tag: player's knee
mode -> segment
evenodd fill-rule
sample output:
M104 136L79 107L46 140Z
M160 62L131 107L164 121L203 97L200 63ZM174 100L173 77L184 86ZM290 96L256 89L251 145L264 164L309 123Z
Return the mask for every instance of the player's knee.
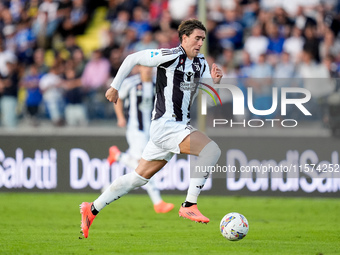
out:
M133 181L133 186L138 187L142 186L148 183L149 180L143 177L136 172L134 170L134 177L132 183Z
M213 141L210 141L202 150L199 155L200 156L210 158L215 158L217 162L221 154L221 150L217 144Z
M218 160L221 155L221 150L217 144L213 141L209 142L213 144L212 147L214 148L212 149L214 152Z
M112 183L110 187L111 191L116 190L122 189L127 190L127 192L135 188L145 185L148 181L149 180L145 178L140 175L134 171L128 174L122 176L118 178Z

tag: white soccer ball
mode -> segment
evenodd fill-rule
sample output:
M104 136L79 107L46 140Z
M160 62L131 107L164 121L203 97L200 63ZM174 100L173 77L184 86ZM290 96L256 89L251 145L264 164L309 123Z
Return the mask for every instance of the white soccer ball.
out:
M249 229L249 225L247 220L243 215L236 212L232 212L225 215L222 219L220 223L220 230L222 235L227 239L233 241L237 241L243 239L247 234Z

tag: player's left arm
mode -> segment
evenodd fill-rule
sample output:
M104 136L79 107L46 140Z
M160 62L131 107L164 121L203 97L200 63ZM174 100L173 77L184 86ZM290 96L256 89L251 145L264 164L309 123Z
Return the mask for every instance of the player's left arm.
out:
M214 87L214 84L219 84L223 75L222 71L218 66L218 65L214 63L213 62L212 67L210 72L209 66L206 60L204 60L204 70L201 76L201 80L202 84L209 85L213 87ZM213 106L214 104L214 102L211 97L208 97L208 98L207 102L209 106ZM213 95L213 96L216 101L216 96L214 92Z
M215 84L219 84L223 75L222 71L218 66L217 64L213 63L212 66L211 72L211 76L213 80L213 81Z
M223 75L223 73L219 66L213 62L212 67L210 72L209 66L206 60L204 60L204 70L201 76L201 80L202 79L206 80L204 81L210 84L214 83L215 84L219 84ZM209 81L206 79L212 79L213 82Z

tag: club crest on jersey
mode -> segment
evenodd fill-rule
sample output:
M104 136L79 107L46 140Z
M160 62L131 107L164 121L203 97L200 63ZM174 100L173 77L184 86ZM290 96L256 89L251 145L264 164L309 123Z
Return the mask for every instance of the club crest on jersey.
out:
M193 65L195 70L193 71L198 71L196 72L200 71L200 67L198 63L193 63Z
M158 55L160 53L156 52L151 51L151 58Z

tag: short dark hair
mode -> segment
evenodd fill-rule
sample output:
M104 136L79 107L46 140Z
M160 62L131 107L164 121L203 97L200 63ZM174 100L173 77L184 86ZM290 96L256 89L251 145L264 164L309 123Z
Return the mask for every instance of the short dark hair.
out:
M179 38L180 42L182 42L182 38L184 34L185 35L189 36L193 33L194 29L199 29L204 31L205 33L206 31L206 29L202 22L196 19L190 19L188 20L182 21L178 28Z

